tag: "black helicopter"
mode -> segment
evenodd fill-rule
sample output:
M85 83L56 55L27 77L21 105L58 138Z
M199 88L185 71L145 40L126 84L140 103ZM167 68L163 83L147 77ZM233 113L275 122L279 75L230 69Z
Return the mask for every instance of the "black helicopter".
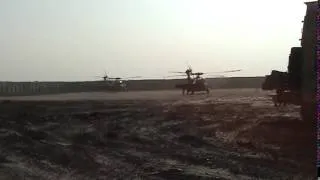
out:
M127 91L128 89L127 81L128 83L129 79L132 79L141 78L141 76L128 77L124 78L116 77L109 77L106 72L105 72L104 76L96 76L103 79L107 84L109 89L107 90L120 91Z
M210 93L210 89L205 79L201 77L201 76L205 74L210 74L208 73L199 72L193 73L191 66L189 66L185 72L170 72L173 73L179 73L186 74L187 78L187 83L185 84L176 84L176 88L182 89L182 94L184 95L185 93L193 95L196 92L204 91L208 94ZM217 72L220 73L224 73L242 71L240 70L231 70L233 71L229 71ZM214 77L224 77L222 76L217 76L217 75ZM184 75L178 75L181 76L186 76Z

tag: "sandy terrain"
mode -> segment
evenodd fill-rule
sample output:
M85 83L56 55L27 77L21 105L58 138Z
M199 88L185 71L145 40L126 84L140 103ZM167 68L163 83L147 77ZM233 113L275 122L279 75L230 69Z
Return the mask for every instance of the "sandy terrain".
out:
M0 179L160 179L292 179L314 179L315 175L315 146L315 129L302 122L299 116L299 107L293 106L275 108L266 93L253 89L243 89L241 90L215 90L209 95L182 96L179 91L156 91L112 93L87 93L18 97L3 97L0 106L1 135L0 168Z

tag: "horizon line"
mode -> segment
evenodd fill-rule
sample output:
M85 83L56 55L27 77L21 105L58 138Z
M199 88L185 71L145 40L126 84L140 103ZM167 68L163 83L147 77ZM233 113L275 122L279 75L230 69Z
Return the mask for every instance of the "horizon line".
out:
M102 82L105 80L84 80L66 81L54 81L48 80L36 81L38 80L30 81L6 81L0 80L1 83L6 82L38 82ZM203 78L206 79L219 79L236 78L255 78L266 77L264 76L235 76L229 77L225 76L227 77L215 77ZM125 81L139 81L156 80L162 80L160 81L167 80L183 80L186 78L177 78L173 79L161 78L150 79L152 78L147 78L145 79L138 79L128 80L122 79Z

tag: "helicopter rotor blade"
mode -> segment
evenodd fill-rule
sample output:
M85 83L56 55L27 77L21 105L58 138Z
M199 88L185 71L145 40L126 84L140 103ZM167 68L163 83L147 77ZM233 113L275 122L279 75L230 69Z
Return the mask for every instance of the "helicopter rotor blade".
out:
M104 79L102 80L107 80L108 78L109 77L101 76L92 76L95 78Z
M188 71L191 71L192 73L192 68L190 64L187 62L186 65L187 63L187 67L186 71L181 72L183 71L169 71L169 73L177 73L184 74Z
M206 76L206 78L222 78L227 76L221 75L215 75L213 76Z
M169 76L164 76L164 78L177 77L184 77L186 75L173 75Z
M121 77L113 78L108 78L111 79L120 80L124 81L128 81L136 79L142 78L142 76L131 76L133 77L129 77L119 78Z
M238 72L243 70L239 69L238 70L234 70L224 71L224 73L233 72Z
M240 69L236 69L238 70L231 70L225 71L215 72L211 72L205 74L218 73L225 73L238 72L243 70Z
M127 77L124 79L131 79L142 78L142 76L135 76L131 77Z
M183 73L184 74L186 72L179 72L173 71L169 71L169 73Z

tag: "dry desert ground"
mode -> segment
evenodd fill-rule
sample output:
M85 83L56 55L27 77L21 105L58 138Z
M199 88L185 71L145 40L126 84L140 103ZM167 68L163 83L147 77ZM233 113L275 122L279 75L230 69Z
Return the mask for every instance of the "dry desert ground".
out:
M212 90L210 95L200 94L189 96L182 96L180 91L156 91L108 93L79 93L52 95L17 97L0 97L0 119L1 123L0 132L0 179L146 179L221 179L225 180L258 179L274 180L285 179L315 179L315 163L316 153L314 149L315 135L315 130L306 123L300 120L299 107L291 105L278 108L274 107L266 92L256 89L231 89L229 90Z

